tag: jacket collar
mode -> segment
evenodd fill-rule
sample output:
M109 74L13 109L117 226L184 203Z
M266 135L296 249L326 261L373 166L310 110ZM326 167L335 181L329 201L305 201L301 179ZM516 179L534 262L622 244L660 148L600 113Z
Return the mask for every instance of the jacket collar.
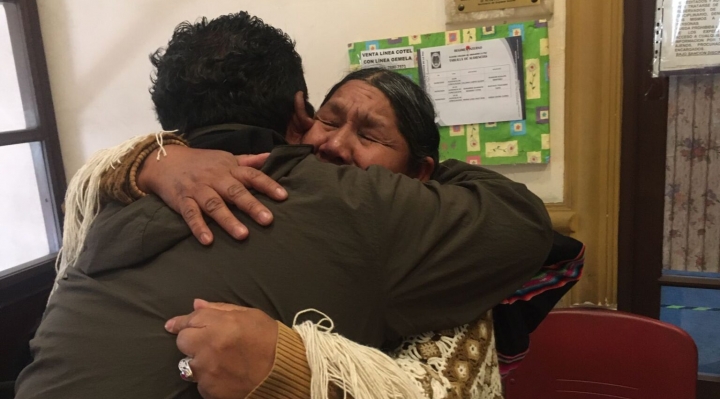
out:
M183 137L189 141L191 147L196 148L221 150L233 153L234 155L255 154L269 152L276 146L288 144L280 134L273 130L255 126L239 124L221 124L195 129L185 133Z

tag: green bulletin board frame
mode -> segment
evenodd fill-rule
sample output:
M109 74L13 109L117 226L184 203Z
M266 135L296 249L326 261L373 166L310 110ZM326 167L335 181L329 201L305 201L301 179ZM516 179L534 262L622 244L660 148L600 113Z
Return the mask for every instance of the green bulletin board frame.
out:
M395 70L419 84L417 61L417 49L495 39L513 36L522 36L523 44L523 61L525 69L525 94L526 120L440 127L441 142L440 147L440 160L456 159L473 164L489 165L543 163L550 163L549 74L549 55L548 28L546 20L491 26L352 43L348 44L348 49L351 67L355 69L360 67L361 51L413 46L415 50L415 68ZM479 151L468 150L468 148L479 148Z

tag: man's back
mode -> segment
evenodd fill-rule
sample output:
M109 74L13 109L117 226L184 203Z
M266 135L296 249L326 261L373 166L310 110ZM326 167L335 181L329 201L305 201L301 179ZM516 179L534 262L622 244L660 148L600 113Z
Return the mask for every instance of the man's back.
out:
M18 397L173 397L199 397L195 386L180 379L176 363L185 356L175 347L175 337L164 330L163 325L169 318L192 311L193 298L197 298L258 308L286 324L291 324L296 313L309 308L322 309L352 339L377 346L383 341L378 300L380 287L372 270L373 250L359 230L346 225L353 222L352 213L363 211L348 209L330 191L321 196L317 192L294 195L279 207L267 202L276 216L274 227L254 229L248 241L238 242L213 225L216 241L211 247L204 247L194 239L181 217L155 197L147 197L127 207L111 203L97 218L76 268L72 269L50 301L42 324L32 344L37 358L23 374L30 381L19 380ZM319 216L308 209L308 203L321 204L327 213ZM55 385L51 380L61 376L62 381ZM340 229L333 220L347 224Z
M265 172L279 180L291 195L281 205L264 201L276 217L271 228L254 228L247 242L238 242L215 229L216 242L209 249L196 242L180 217L152 196L127 207L110 206L99 215L75 270L71 270L52 299L34 342L35 360L20 376L17 397L199 397L195 385L180 380L176 365L183 356L175 346L175 337L165 332L163 325L168 318L191 311L193 298L257 307L288 325L298 311L314 307L331 317L339 333L360 343L377 346L400 335L465 324L508 295L540 268L546 254L544 232L546 221L537 214L533 201L518 205L517 217L526 221L527 230L511 234L530 247L531 258L517 255L518 261L530 264L522 270L510 270L504 275L496 270L506 265L474 265L468 258L467 242L477 242L478 259L483 252L482 242L500 234L502 223L495 221L482 230L471 226L495 214L485 192L481 199L477 193L462 201L466 188L452 194L452 206L439 207L435 185L425 194L423 186L379 168L367 172L354 168L322 164L310 155L310 148L293 146L275 149ZM449 312L429 312L423 317L416 316L424 309L447 306L456 303ZM483 212L468 211L472 197L486 205ZM410 212L415 224L394 220L403 211ZM387 189L373 186L367 175L386 180ZM476 290L483 300L457 301ZM382 205L383 197L398 198L400 204ZM447 239L450 254L435 245ZM435 227L410 238L408 231ZM513 185L499 196L510 195L520 187ZM493 190L503 191L497 186L506 180L492 180ZM425 234L429 248L418 248ZM426 264L425 259L437 259L436 264ZM427 207L427 215L414 212ZM436 267L445 258L448 266Z

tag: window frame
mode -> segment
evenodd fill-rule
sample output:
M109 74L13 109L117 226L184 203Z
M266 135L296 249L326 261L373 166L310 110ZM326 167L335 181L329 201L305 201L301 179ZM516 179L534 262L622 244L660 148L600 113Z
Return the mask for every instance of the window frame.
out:
M29 126L25 129L0 133L0 146L30 143L33 158L50 254L0 272L0 308L50 289L53 283L55 274L55 263L62 241L63 212L61 208L66 190L66 179L63 164L40 25L36 0L0 0L0 6L5 7L14 59L17 72L23 106Z
M622 144L621 164L620 215L618 238L618 309L658 319L660 315L661 287L674 286L720 290L720 279L663 275L662 268L666 149L669 81L667 77L654 78L650 75L653 56L652 43L655 39L655 2L624 1L625 32L624 37L624 74ZM720 376L698 373L697 399L720 398Z

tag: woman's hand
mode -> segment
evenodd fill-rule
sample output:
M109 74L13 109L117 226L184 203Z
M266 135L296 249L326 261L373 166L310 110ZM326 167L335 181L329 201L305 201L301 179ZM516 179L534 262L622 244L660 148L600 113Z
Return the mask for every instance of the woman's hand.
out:
M146 159L137 176L138 188L145 192L156 194L169 206L181 215L191 229L193 234L202 244L207 245L213 241L213 236L201 214L206 213L234 238L242 240L248 236L248 229L233 214L228 208L225 201L235 205L263 227L271 224L273 219L272 213L247 190L254 189L274 200L281 201L287 199L287 192L275 181L258 169L263 165L269 154L234 156L226 151L194 149L175 145L165 146L167 154L158 161L155 152Z
M278 323L260 310L223 303L210 303L196 298L194 302L194 312L169 319L165 326L167 331L177 335L176 343L179 351L192 358L189 364L201 395L206 399L221 399L244 398L256 387L263 382L271 371L274 363L278 330Z

